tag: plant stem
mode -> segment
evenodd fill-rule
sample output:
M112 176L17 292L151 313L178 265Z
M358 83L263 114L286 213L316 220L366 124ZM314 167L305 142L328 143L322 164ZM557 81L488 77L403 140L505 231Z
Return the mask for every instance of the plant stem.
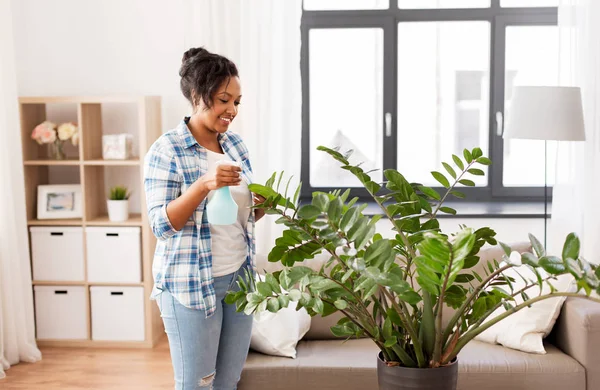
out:
M481 290L485 288L489 282L493 280L497 276L506 270L512 267L512 265L508 264L498 269L492 273L475 288L473 292L469 295L465 301L461 306L455 313L446 327L443 336L443 340L447 340L452 332L454 327L460 318L466 310L470 304L477 296Z
M348 288L342 283L326 275L322 276L332 281L337 284L349 293L357 301L360 306L362 310L364 315L366 315L373 326L376 327L378 326L374 318L370 313L368 309L364 304L360 296L355 295L353 291Z
M474 163L477 160L473 160L472 162L468 164L464 170L461 173L455 180L454 182L448 189L442 198L438 203L430 219L431 219L435 218L441 206L447 197L468 170Z
M432 359L434 368L440 367L439 366L441 358L443 340L442 325L442 307L444 303L445 293L452 268L454 258L454 254L451 245L450 248L450 260L445 273L444 280L440 293L438 301L437 314L435 330L436 335L434 348L433 355Z
M515 313L537 302L556 297L571 297L587 299L595 302L600 303L600 299L576 293L556 292L536 297L524 302L521 304L510 309L482 325L467 332L460 338L453 352L449 356L447 361L450 361L455 358L463 347L475 337L502 320Z
M469 328L475 328L479 326L492 314L500 307L502 306L502 301L489 310L472 326ZM532 287L538 286L537 282L536 284L531 284L526 286L520 290L516 292L515 292L510 296L513 298ZM545 282L551 279L555 278L556 277L552 275L542 280L542 282ZM540 287L540 291L541 293L541 289Z
M405 328L409 334L412 340L419 367L425 367L426 362L424 356L423 351L416 332L414 328L412 323L410 322L405 314L404 310L400 308L400 307L394 298L385 288L381 288L381 290L391 303L394 308L398 313L403 323Z

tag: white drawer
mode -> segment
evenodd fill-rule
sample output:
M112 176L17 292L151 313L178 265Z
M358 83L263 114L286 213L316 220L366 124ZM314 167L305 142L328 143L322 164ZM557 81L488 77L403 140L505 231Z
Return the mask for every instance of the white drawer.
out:
M81 286L34 286L36 324L37 339L71 339L75 340L88 338L88 327L86 301L85 287Z
M141 252L140 231L140 227L86 227L87 275L87 281L92 282L115 283L136 283L141 282Z
M142 341L145 339L144 316L144 291L143 287L116 287L94 286L90 287L91 297L92 335L92 340L129 341Z
M48 281L85 281L84 264L83 237L83 227L57 227L44 226L42 227L30 227L31 239L32 263L33 280Z

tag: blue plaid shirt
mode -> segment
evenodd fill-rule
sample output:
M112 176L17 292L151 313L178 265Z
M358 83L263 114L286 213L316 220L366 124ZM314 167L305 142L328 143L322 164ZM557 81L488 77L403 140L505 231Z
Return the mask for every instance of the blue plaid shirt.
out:
M154 235L158 238L153 263L154 287L150 297L154 300L161 291L167 290L184 306L205 311L206 317L210 317L216 310L216 297L213 282L212 269L211 234L205 211L207 200L203 200L182 229L178 231L173 228L166 213L167 204L178 197L208 170L207 153L206 149L197 143L187 126L188 118L185 118L178 127L162 135L151 147L145 157L144 168L144 184L149 221ZM250 185L252 178L252 170L247 150L240 136L231 132L219 135L219 142L224 152L234 160L242 163L242 178ZM251 211L246 230L246 239L248 246L246 263L254 270L255 245L254 234L254 213Z

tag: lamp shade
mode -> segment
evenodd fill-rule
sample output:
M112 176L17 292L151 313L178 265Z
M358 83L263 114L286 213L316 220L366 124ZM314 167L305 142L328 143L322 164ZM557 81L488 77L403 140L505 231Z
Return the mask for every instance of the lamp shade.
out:
M519 139L553 140L572 141L585 141L585 132L580 88L576 87L541 86L514 86L513 96L507 118L504 138Z

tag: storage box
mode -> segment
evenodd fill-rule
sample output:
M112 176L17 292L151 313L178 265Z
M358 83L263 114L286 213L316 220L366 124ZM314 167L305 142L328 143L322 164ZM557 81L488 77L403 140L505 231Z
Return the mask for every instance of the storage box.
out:
M102 135L103 153L103 159L116 159L121 160L130 159L132 156L132 151L133 135L126 133L122 133L124 134Z
M145 339L144 316L144 292L143 287L116 287L90 286L91 298L92 334L92 340L127 341L142 341Z
M88 326L85 287L81 286L35 286L34 291L36 322L36 331L38 339L47 339L55 340L60 339L79 340L88 338Z
M86 227L87 275L87 281L92 282L115 283L137 283L141 282L141 252L140 231L140 227Z
M31 237L32 263L33 280L44 281L85 281L84 262L83 237L83 227L51 227L30 227Z

